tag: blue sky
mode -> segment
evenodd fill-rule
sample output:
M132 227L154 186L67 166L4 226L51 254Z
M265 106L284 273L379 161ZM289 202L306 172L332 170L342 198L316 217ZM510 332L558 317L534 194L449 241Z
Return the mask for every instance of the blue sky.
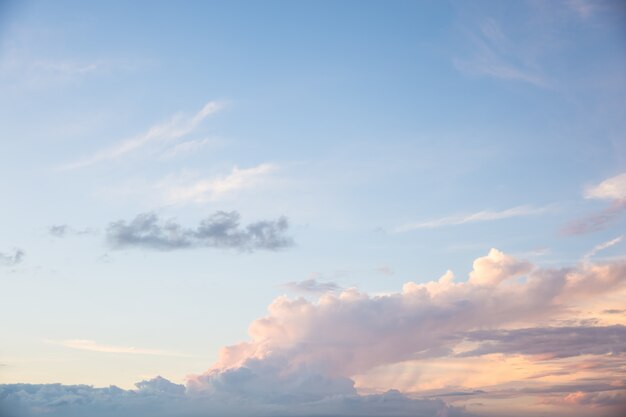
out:
M7 318L0 340L0 383L52 383L132 386L135 381L161 375L177 383L217 362L220 348L248 339L248 326L279 295L316 299L320 291L354 288L372 295L398 292L405 282L426 283L452 270L462 282L492 247L544 269L579 265L594 247L612 241L588 257L600 262L623 261L626 199L626 86L625 9L619 2L580 1L552 2L294 2L276 1L254 2L6 2L0 8L0 182L3 195L0 242L0 315ZM200 222L217 211L237 212L241 218L236 243L201 234ZM145 213L155 214L160 229L142 229L132 220ZM278 237L260 239L247 225L260 223ZM145 353L124 355L129 346ZM280 230L281 215L289 222Z

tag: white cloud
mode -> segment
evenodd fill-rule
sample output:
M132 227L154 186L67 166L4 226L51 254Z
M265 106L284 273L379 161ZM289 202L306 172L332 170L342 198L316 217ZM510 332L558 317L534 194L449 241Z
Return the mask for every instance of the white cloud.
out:
M626 199L626 172L604 180L596 185L587 187L584 192L584 197L588 199L597 199L620 200Z
M224 107L221 103L210 101L197 113L190 117L186 117L179 113L173 116L169 121L153 126L144 133L122 142L110 148L101 150L92 155L62 166L61 169L68 170L80 168L108 160L113 160L124 156L129 153L137 150L153 142L167 141L183 137L193 132L200 124L205 119L210 115L215 113Z
M470 223L498 220L517 217L522 217L541 214L551 211L553 207L535 207L524 205L500 211L482 211L466 215L452 216L445 217L422 222L409 223L396 227L392 232L401 233L417 229L430 228L434 228L458 225Z

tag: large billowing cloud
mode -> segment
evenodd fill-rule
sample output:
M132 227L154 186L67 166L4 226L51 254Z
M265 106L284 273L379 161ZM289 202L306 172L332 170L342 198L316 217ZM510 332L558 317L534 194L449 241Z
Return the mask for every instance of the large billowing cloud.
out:
M276 220L260 221L248 225L244 227L240 227L240 215L235 211L228 212L218 211L203 220L194 228L186 228L173 221L161 221L157 215L153 213L138 214L130 223L122 220L110 224L106 230L108 242L115 248L136 247L159 250L171 250L198 247L208 247L249 251L262 249L267 250L277 250L294 245L292 238L286 235L289 226L286 217L281 217Z
M492 249L487 255L476 260L467 280L456 282L450 270L438 280L425 283L407 282L400 292L372 296L353 289L323 293L317 300L280 296L270 304L267 315L254 321L249 328L250 341L223 348L218 361L205 373L189 377L186 386L173 384L162 378L137 383L138 390L100 389L81 387L8 385L0 388L0 399L8 407L35 415L66 416L89 415L144 416L178 415L345 416L451 416L467 414L457 403L473 406L464 398L483 403L506 400L506 415L534 415L514 408L516 400L532 401L544 415L600 415L617 417L626 406L626 328L622 322L609 324L601 321L607 306L601 302L605 297L623 297L626 280L626 261L594 264L587 260L569 268L544 269ZM390 366L393 373L414 369L412 379L419 380L421 372L438 363L460 363L467 369L477 360L476 376L464 384L447 383L444 374L436 377L445 382L429 381L431 390L398 392L381 389L367 395L355 381L366 375L383 375ZM492 358L501 369L482 381L477 374L493 371L480 362ZM516 361L525 361L522 375ZM613 322L621 316L609 314Z
M224 348L213 372L242 367L255 361L267 363L280 363L284 372L297 372L301 370L316 369L326 374L345 377L368 371L376 366L429 356L446 354L454 345L462 340L464 333L477 329L525 324L566 313L572 303L626 285L626 263L587 265L564 269L534 269L529 263L517 260L492 248L487 256L477 259L468 281L455 283L450 274L444 275L440 280L423 284L406 283L400 293L372 297L351 288L337 295L325 294L317 302L279 297L270 305L268 316L254 321L249 330L251 341Z

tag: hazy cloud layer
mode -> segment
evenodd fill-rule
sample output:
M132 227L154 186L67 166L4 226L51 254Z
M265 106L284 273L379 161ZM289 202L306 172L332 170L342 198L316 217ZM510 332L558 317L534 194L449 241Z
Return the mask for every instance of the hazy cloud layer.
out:
M122 220L109 224L106 233L109 244L115 248L137 247L162 251L199 247L206 247L226 249L235 249L243 251L266 250L277 250L293 246L293 239L286 235L289 227L287 219L283 217L273 220L255 222L244 227L240 225L240 215L235 211L228 212L218 211L204 219L194 228L187 228L172 220L162 221L155 213L148 213L140 214L131 221L127 222Z
M19 264L22 260L24 256L24 251L20 249L14 249L12 253L6 253L0 252L0 266L13 266Z
M466 336L466 340L480 342L480 346L459 355L463 357L496 353L531 355L536 358L544 360L558 358L564 358L582 355L617 355L626 353L626 326L621 325L593 327L589 326L542 328L532 328L509 330L488 330L471 332Z

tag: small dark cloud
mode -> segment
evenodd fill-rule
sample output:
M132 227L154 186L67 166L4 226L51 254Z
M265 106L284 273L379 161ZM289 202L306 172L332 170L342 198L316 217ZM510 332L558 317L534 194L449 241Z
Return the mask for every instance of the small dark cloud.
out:
M82 235L95 234L95 231L91 229L76 229L66 224L56 225L50 226L48 230L51 235L57 237L61 238L70 235Z
M606 309L608 310L603 310L602 313L607 314L625 314L626 312L626 310L622 309Z
M0 266L14 266L20 263L24 256L24 251L17 248L13 250L13 253L4 253L0 252Z
M334 282L319 282L314 278L300 281L295 281L284 284L284 288L285 287L293 291L304 293L313 294L317 294L337 291L342 288Z
M200 247L231 249L250 252L256 250L276 250L293 246L293 239L286 235L289 226L287 219L283 216L276 220L260 221L244 226L240 226L240 214L235 211L218 211L201 221L196 228L186 228L172 220L162 221L155 213L145 213L137 215L130 223L122 220L110 223L106 231L107 240L112 247L118 249L129 247L137 247L164 251Z

